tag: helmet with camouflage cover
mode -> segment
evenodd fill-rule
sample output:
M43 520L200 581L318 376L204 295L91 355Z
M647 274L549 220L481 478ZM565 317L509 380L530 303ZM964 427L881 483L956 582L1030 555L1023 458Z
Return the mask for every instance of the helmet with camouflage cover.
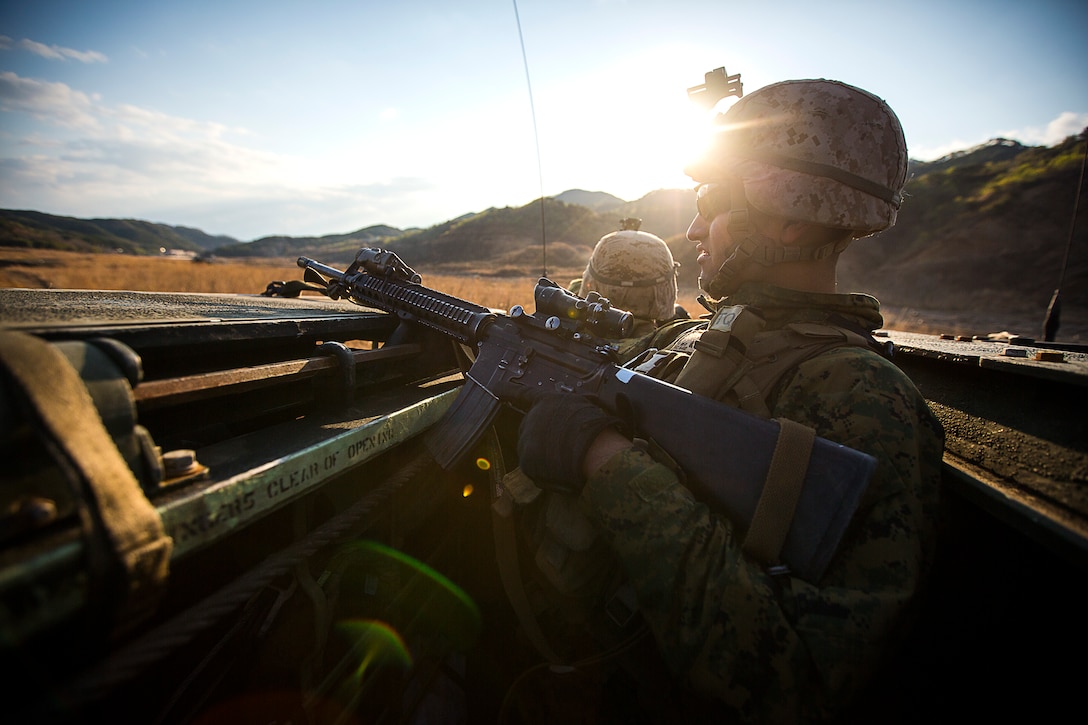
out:
M717 299L731 294L748 264L770 266L781 263L833 259L854 240L894 225L907 172L907 155L904 133L896 115L884 101L865 91L835 80L793 80L768 85L737 101L719 120L711 144L701 159L685 170L699 184L700 215L728 211L728 232L736 247L712 278L700 277L700 287ZM765 235L749 221L750 208L781 219L810 223L835 232L822 245L785 246Z
M894 225L907 174L907 150L903 131L897 116L883 100L861 89L840 82L820 79L786 81L772 84L743 97L718 119L716 133L704 157L686 170L697 183L717 183L738 177L743 181L744 195L750 205L773 216L853 231L855 239Z
M596 292L609 300L612 306L629 311L636 317L651 320L666 320L674 317L677 292L676 270L678 266L665 242L655 235L639 230L637 224L625 219L620 230L607 234L598 241L583 275L580 293L583 297L590 292Z

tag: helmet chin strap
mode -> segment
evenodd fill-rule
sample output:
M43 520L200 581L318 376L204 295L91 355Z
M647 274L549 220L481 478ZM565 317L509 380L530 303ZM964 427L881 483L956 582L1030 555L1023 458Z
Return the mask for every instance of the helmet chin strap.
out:
M728 180L730 187L731 208L729 212L727 227L730 238L736 242L731 254L722 264L712 278L705 283L700 278L700 287L714 299L721 299L735 292L737 276L753 262L760 262L766 256L763 252L774 245L774 240L756 230L749 220L749 212L743 182L740 178L733 177Z
M779 263L822 260L845 249L853 239L848 238L832 242L816 247L794 245L786 246L756 229L749 220L749 211L742 179L732 177L729 181L732 207L729 212L727 227L730 238L737 241L729 258L723 262L713 277L705 283L700 278L699 287L714 299L720 300L736 291L738 275L753 263L768 267Z

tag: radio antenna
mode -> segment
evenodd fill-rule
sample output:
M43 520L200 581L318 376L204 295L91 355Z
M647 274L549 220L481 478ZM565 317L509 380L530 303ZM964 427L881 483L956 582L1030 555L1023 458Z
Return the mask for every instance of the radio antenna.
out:
M513 4L525 70L533 126L538 168L538 177L540 189L540 206L542 241L542 276L547 277L546 235L545 220L545 203L539 137L536 118L526 53L517 4L517 0L513 0Z
M1060 324L1061 302L1061 289L1063 285L1068 263L1070 251L1074 238L1082 187L1085 176L1085 171L1088 166L1088 134L1083 134L1085 145L1080 174L1075 194L1071 225L1061 268L1058 285L1054 292L1048 307L1043 327L1043 337L1045 342L1054 341Z

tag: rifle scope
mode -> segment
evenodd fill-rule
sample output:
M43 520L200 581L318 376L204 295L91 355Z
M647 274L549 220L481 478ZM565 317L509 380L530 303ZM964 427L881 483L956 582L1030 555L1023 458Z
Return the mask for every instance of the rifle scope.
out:
M597 337L608 339L624 338L630 336L633 326L633 315L626 311L611 307L609 300L592 291L585 298L580 297L545 278L541 278L537 284L534 295L538 317L556 317L564 327L577 331L588 332Z

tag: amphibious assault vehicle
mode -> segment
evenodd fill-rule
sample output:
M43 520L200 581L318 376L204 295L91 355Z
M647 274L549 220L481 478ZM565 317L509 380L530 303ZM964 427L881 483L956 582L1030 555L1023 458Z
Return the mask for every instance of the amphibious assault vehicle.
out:
M3 347L22 350L22 369L7 352L0 407L5 465L0 493L0 627L3 651L3 719L8 722L516 722L530 719L517 703L525 676L543 663L521 630L496 561L510 552L494 525L491 493L511 461L516 415L506 410L465 461L447 471L434 464L420 440L448 409L463 383L464 350L440 335L386 313L318 296L206 295L0 289ZM1080 597L1088 559L1088 354L1033 340L948 339L887 331L896 360L931 401L947 432L945 479L949 508L937 571L909 646L881 677L864 703L868 722L913 722L934 716L1024 714L1041 720L1075 706L1086 636ZM106 481L124 465L123 483Z

